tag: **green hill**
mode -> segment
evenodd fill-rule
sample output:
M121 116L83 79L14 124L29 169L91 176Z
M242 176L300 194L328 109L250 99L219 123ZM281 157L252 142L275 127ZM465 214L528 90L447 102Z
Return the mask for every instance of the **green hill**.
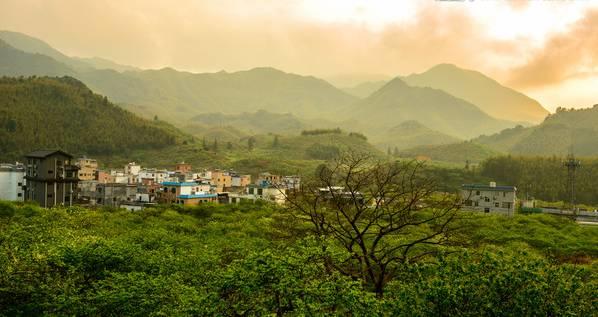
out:
M174 144L181 133L167 124L144 120L112 104L105 97L95 94L80 82L70 77L56 78L45 77L17 78L5 78L0 78L0 159L5 160L18 159L27 152L42 148L59 148L75 153L100 154L107 155L111 153L136 149L160 149Z
M400 124L387 130L384 134L376 136L374 143L381 148L402 149L410 148L421 145L435 145L455 143L460 141L458 138L433 130L414 120L409 120L403 122Z
M556 113L547 117L540 125L526 128L520 127L505 130L491 136L482 136L472 141L482 144L514 154L547 156L554 155L566 155L572 152L577 155L588 156L598 155L598 104L592 108L570 110L559 108Z
M487 115L474 105L437 89L409 86L399 78L395 78L370 96L354 105L345 113L349 113L354 122L367 131L386 129L393 127L404 121L415 120L432 129L450 135L462 138L471 138L481 134L496 132L515 124L511 122L498 120Z
M24 52L14 48L0 39L0 76L30 76L34 75L41 76L58 76L73 75L76 73L65 64L58 62L52 58L45 55Z
M259 110L255 112L246 112L238 114L208 113L193 117L190 121L194 123L199 123L208 126L230 126L242 131L252 134L275 133L282 134L295 134L309 127L304 121L289 113L281 114L269 112L265 110Z
M483 161L488 158L500 155L501 153L491 149L486 146L472 142L466 141L467 142L439 145L423 145L399 151L398 156L408 158L431 159L429 160L437 161L459 163L465 164L468 161L472 163L478 163Z
M530 122L539 123L550 113L545 109L536 101L515 90L504 86L492 79L476 71L463 69L451 64L440 64L421 74L413 74L402 79L411 86L426 87L440 89L456 97L460 98L478 106L481 110L496 118L518 122Z

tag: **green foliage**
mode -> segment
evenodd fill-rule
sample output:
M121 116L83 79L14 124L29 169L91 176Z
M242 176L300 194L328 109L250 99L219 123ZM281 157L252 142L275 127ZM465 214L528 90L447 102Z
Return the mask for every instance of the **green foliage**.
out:
M493 150L486 146L467 141L458 143L439 145L424 145L398 151L398 156L401 157L411 158L422 157L436 161L460 163L464 164L468 161L473 162L480 162L491 157L499 155L500 153Z
M571 315L588 316L598 309L593 298L596 293L595 267L580 262L575 266L548 261L554 256L560 259L575 255L594 262L597 255L596 227L578 227L574 222L561 223L561 218L545 216L488 217L484 215L469 219L470 232L464 232L472 241L469 250L419 264L405 266L390 284L384 298L378 298L359 283L327 269L327 260L348 258L346 253L331 242L325 250L282 210L269 204L212 205L159 207L138 212L93 210L79 207L46 210L29 204L0 202L0 316L64 315L117 315L121 316L192 315L356 315L360 316L393 315L427 316L432 315Z
M414 120L407 120L385 131L380 131L373 135L375 144L380 147L394 147L398 149L406 149L424 145L437 145L458 143L461 139L433 130Z
M516 185L522 197L528 196L547 201L569 201L570 199L567 188L567 169L562 165L565 158L557 157L525 157L501 156L487 159L481 166L480 173L484 176L505 184ZM576 174L576 202L594 205L598 204L598 197L595 193L595 189L598 188L598 180L595 176L598 171L598 160L591 158L581 158L581 165Z
M137 149L156 149L174 145L181 134L171 127L165 127L163 122L153 122L144 120L108 102L106 98L93 93L78 81L70 77L56 78L0 78L0 127L6 127L0 130L0 158L4 160L18 159L27 152L42 148L60 148L74 153L105 154Z
M333 129L321 129L307 130L303 130L301 133L301 135L305 136L310 135L314 135L333 134L339 134L343 133L341 129L340 128L337 128Z
M598 120L598 107L582 109L560 109L554 114L547 117L540 125L526 128L520 127L505 130L493 135L479 137L473 141L514 154L547 156L556 155L564 156L572 152L581 156L594 156L598 154L598 129L596 128Z
M333 145L324 145L317 143L315 143L306 150L306 154L311 158L321 160L328 160L333 159L339 156L340 152L339 148Z

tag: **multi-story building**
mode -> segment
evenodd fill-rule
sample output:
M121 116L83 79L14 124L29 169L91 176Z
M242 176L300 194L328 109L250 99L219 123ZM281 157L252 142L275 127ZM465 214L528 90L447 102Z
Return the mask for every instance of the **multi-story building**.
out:
M286 196L287 192L286 189L279 188L266 184L264 185L249 185L246 189L246 195L241 198L248 199L261 199L274 202L279 204L283 204L286 200Z
M231 174L231 185L232 187L243 188L249 186L251 183L251 175L243 175L235 173Z
M213 202L217 201L217 194L213 193L210 184L195 182L164 182L162 185L162 189L159 193L159 201L162 203L193 205L206 202Z
M279 185L281 181L282 177L279 175L272 174L268 172L263 172L258 175L258 178L256 184L261 185L269 184L272 185Z
M115 181L115 179L113 175L108 171L98 170L97 172L96 170L96 175L95 180L96 180L100 183L114 183Z
M101 205L115 207L119 207L121 203L126 202L135 201L138 189L136 184L114 183L100 183L96 185L96 192L95 197L97 205Z
M192 171L192 167L191 164L183 162L176 164L175 168L175 172L177 172L183 174L189 173Z
M136 162L131 162L124 166L124 173L127 175L132 175L137 176L139 173L141 169L141 167L140 165L135 163Z
M168 181L169 177L170 177L168 171L164 170L152 169L143 168L145 169L140 170L140 171L137 176L137 182L142 182L143 179L152 179L157 183L161 183L167 181Z
M23 190L25 183L25 169L22 163L10 164L6 164L2 163L4 164L0 164L0 200L20 201L24 201L24 190Z
M25 200L38 202L41 207L50 207L58 205L72 205L78 180L77 175L78 167L72 163L73 156L59 150L41 150L30 153L25 156L26 160L26 183Z
M98 170L98 164L97 160L84 157L76 159L75 165L79 167L78 176L79 180L84 181L93 180L96 178L96 174Z
M283 176L281 179L280 185L289 190L299 190L300 188L301 183L301 179L300 177L295 175L290 175L292 176Z
M464 184L461 189L462 209L467 210L482 211L488 213L498 213L513 216L516 204L516 192L517 190L515 186L497 186L495 182L490 182L489 185L473 184Z
M216 192L220 193L225 191L225 188L229 188L232 187L232 177L229 172L225 171L216 170L211 172L211 182L216 188Z

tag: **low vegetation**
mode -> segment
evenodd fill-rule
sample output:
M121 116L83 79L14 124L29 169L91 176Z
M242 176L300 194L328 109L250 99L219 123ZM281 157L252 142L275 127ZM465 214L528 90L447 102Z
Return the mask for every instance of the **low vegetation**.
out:
M0 315L62 315L330 315L334 314L375 315L559 315L589 316L598 309L595 299L597 287L595 262L598 255L597 227L581 227L565 219L543 215L504 217L473 215L467 221L469 243L415 265L407 264L398 268L397 276L388 283L383 297L377 297L366 285L327 268L326 260L341 261L351 255L328 239L327 249L308 231L309 227L293 221L284 210L271 205L251 204L189 207L165 206L138 212L105 209L93 210L76 207L45 210L28 204L0 203Z

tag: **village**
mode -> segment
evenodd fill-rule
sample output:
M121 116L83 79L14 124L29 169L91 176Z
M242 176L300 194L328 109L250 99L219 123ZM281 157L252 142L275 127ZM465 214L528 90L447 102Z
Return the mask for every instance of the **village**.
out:
M15 201L32 201L45 208L78 205L88 207L101 206L126 209L133 211L160 204L196 205L207 203L228 204L259 200L282 204L286 202L288 195L301 189L301 177L297 175L278 175L265 171L258 174L253 180L251 175L231 170L213 169L194 169L192 165L184 162L174 163L172 170L143 167L135 162L130 162L121 169L101 169L96 159L85 157L75 158L62 150L38 150L25 155L25 163L0 163L0 200ZM488 184L462 184L459 190L461 210L513 216L518 211L547 213L561 215L572 215L579 221L594 224L598 218L597 211L575 210L566 210L554 208L537 208L535 199L517 199L517 187L508 185L497 185L495 181ZM323 197L338 193L341 197L345 188L335 186L328 188L318 188Z
M42 150L31 152L25 156L25 163L0 164L0 200L23 201L33 201L44 207L81 205L86 206L104 206L134 210L140 210L148 206L163 204L197 205L204 203L238 203L244 200L252 201L265 200L280 204L284 203L287 192L299 189L301 181L300 176L290 175L277 175L266 172L260 173L253 182L251 175L239 173L231 170L194 170L190 163L180 162L175 164L172 170L143 167L135 162L128 163L121 169L100 169L96 159L86 157L76 158L62 150Z

